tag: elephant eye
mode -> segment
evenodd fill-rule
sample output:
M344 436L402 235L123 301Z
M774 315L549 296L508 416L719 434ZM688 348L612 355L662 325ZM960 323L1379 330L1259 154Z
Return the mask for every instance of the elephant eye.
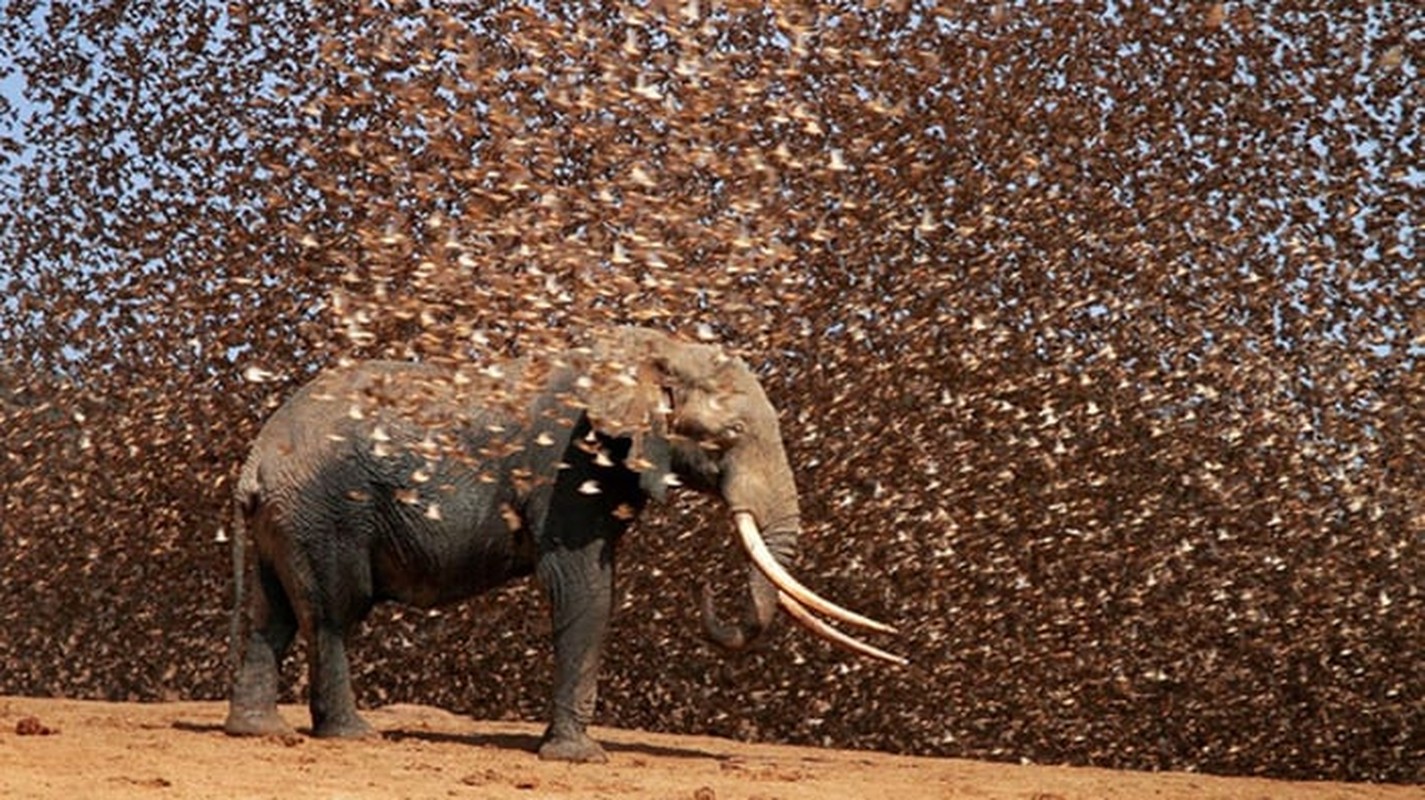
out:
M746 424L739 420L730 423L726 429L727 437L734 441L739 439L746 433Z

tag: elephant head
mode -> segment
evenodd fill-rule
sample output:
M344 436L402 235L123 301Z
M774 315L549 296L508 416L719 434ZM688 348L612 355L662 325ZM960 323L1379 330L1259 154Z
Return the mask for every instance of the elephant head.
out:
M626 465L640 474L640 484L649 495L660 499L668 486L681 484L722 498L730 512L740 542L749 557L747 603L739 621L725 622L715 612L711 590L705 586L702 595L702 618L707 637L721 647L735 651L747 647L769 627L779 606L816 635L858 652L899 664L905 660L856 640L811 614L813 610L845 623L875 631L891 632L893 628L842 608L808 590L784 568L794 555L801 524L797 490L782 440L776 411L749 366L714 346L679 341L652 330L628 328L601 335L595 340L585 374L578 379L579 395L594 427L605 435L632 440Z

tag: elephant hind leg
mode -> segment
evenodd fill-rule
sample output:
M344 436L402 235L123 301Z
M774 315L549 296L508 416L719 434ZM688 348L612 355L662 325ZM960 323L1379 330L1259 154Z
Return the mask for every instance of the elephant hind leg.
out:
M310 656L310 681L311 685L310 708L313 726L313 735L320 738L363 738L375 735L375 730L357 713L345 645L347 627L318 622L315 628Z
M335 563L327 563L316 581L325 590L316 593L320 599L312 604L310 624L302 625L309 634L310 709L314 736L321 738L363 738L375 735L375 730L357 712L346 646L349 634L366 616L373 604L370 567L364 553L357 551Z
M230 699L230 710L224 725L225 733L238 736L289 735L293 729L281 718L277 708L281 665L297 631L298 625L292 604L271 562L263 560L258 563L256 592L252 592L251 627Z

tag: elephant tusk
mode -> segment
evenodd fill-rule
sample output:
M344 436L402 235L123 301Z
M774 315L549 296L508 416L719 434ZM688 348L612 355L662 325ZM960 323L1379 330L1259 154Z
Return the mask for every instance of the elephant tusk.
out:
M817 595L794 578L776 559L767 547L752 514L746 511L734 511L734 517L742 545L758 569L780 590L803 606L819 612L844 623L879 632L892 633L896 632L893 627L843 608Z
M909 664L908 659L895 655L853 638L811 614L807 608L784 592L779 594L779 603L795 620L817 636L855 652L884 661L904 666Z

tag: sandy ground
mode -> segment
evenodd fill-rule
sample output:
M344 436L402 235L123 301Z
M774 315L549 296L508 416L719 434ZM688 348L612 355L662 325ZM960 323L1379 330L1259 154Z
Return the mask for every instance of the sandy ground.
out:
M611 764L592 766L541 763L532 753L541 727L533 724L479 722L427 707L394 706L369 712L368 718L382 731L382 738L355 742L318 741L305 738L253 740L227 738L219 729L225 708L219 703L126 704L0 696L0 798L325 798L351 800L370 798L657 798L661 800L782 800L839 798L1072 800L1080 798L1230 798L1234 800L1425 798L1425 787L1279 782L1258 779L1124 772L1097 769L1010 765L809 748L743 744L722 739L600 729L595 734L611 752ZM290 722L305 724L304 710L284 708Z

